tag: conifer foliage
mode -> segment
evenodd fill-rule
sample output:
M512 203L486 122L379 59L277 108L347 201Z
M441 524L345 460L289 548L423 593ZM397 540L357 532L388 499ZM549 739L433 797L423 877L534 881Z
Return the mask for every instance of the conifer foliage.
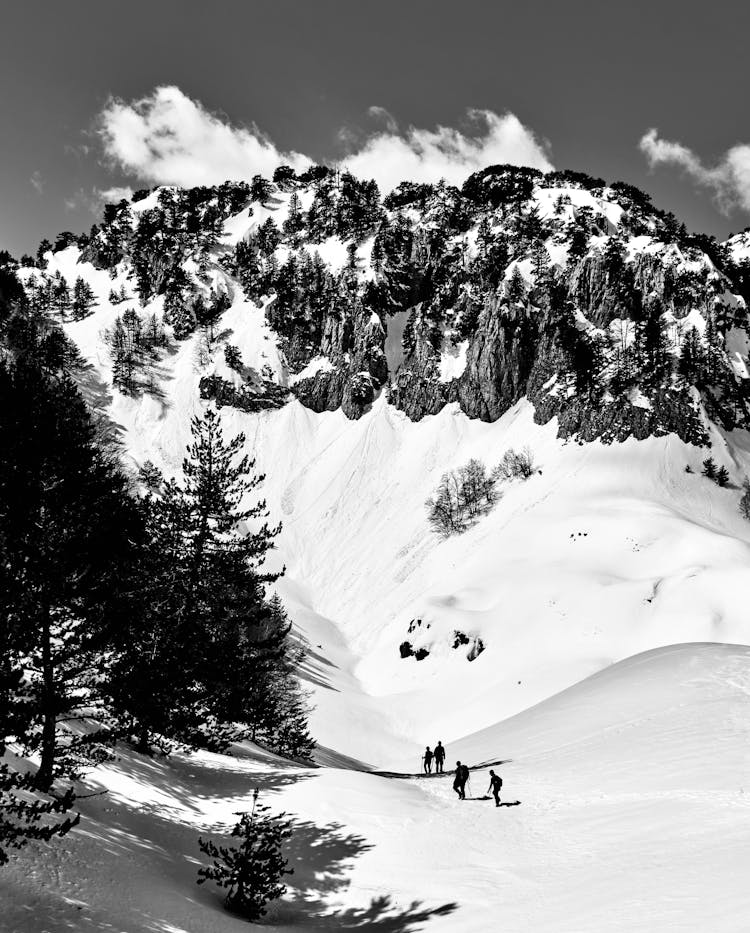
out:
M193 418L191 439L180 480L157 482L151 475L149 495L142 501L149 545L144 551L137 576L143 581L139 609L126 629L110 683L114 702L127 731L136 737L143 752L153 744L174 741L195 747L224 748L231 741L245 737L261 740L275 749L297 750L308 756L313 743L306 731L304 704L294 673L298 658L289 641L291 626L280 603L266 600L265 587L280 576L262 566L280 528L268 526L265 501L246 504L265 477L254 472L254 461L243 454L244 434L225 442L217 412L209 407L204 416Z
M81 755L85 759L97 747L92 734L80 740L64 728L80 707L98 704L102 654L126 607L118 597L122 570L129 566L139 534L139 519L123 477L96 445L94 428L83 401L70 379L48 377L32 361L0 366L0 484L0 634L4 650L4 685L17 681L0 706L11 720L10 731L28 750L40 753L41 762L36 779L38 789L48 791L59 774L74 774Z
M291 823L284 820L284 813L272 817L268 807L258 803L259 792L256 787L253 796L253 810L240 814L241 818L232 831L231 836L240 840L238 847L217 846L213 841L199 839L200 851L213 860L210 866L199 870L198 885L210 881L227 890L225 901L227 907L252 921L258 920L266 914L265 904L284 895L287 889L282 880L284 875L293 874L282 851L282 843L292 835Z

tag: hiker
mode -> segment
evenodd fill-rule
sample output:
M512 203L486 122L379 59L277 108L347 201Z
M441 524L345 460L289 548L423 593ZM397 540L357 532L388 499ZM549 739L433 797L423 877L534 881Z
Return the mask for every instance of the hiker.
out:
M456 770L453 784L453 788L457 793L460 800L465 800L465 787L469 777L469 768L458 760L456 763Z
M441 741L439 740L434 751L435 767L436 773L443 773L444 768L443 768L445 757L445 749L442 745Z
M488 793L491 790L495 800L496 806L500 807L500 801L499 796L502 785L502 778L498 775L495 774L494 770L489 770L490 778L490 785L488 789Z
M424 771L428 774L431 773L431 767L433 756L433 751L427 746L423 758Z

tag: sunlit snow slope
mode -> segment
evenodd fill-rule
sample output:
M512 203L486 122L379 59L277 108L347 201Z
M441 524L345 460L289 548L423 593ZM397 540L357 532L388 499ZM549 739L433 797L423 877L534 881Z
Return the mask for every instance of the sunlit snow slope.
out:
M750 648L750 621L745 606L750 588L750 526L737 512L741 481L750 470L750 437L738 430L726 437L710 426L714 459L730 471L731 485L723 489L699 475L704 452L673 437L609 445L559 442L554 421L540 428L525 401L491 424L471 420L451 406L415 424L380 397L361 419L349 422L340 411L317 415L296 402L258 415L222 408L227 435L241 431L266 478L263 490L272 518L284 522L274 560L287 566L279 590L309 650L304 672L313 693L312 731L320 742L319 769L299 769L250 748L237 749L237 757L200 755L153 762L128 753L90 776L111 793L84 803L82 826L52 847L25 853L0 879L0 929L19 931L105 930L210 933L248 927L225 913L215 892L194 886L198 832L225 833L255 785L296 817L290 893L273 911L276 928L485 931L746 930L750 909L746 888L750 827L746 798ZM121 282L80 264L74 247L51 258L70 279L81 267L96 289L101 310L66 328L90 364L85 389L91 401L114 421L130 464L153 460L169 473L179 470L192 415L200 411L198 336L176 343L159 363L160 394L128 397L110 389L110 360L101 336L113 317L105 296ZM476 456L492 467L509 447L532 450L537 471L529 480L506 483L496 508L465 534L441 541L427 527L424 503L444 472ZM421 748L441 738L453 764L457 757L474 765L503 760L504 800L521 804L496 811L490 800L458 802L447 779L386 778L369 770L418 771ZM289 377L262 311L236 295L222 322L247 365ZM453 648L457 630L485 647L471 662L465 645ZM430 652L424 660L400 657L399 644L406 639ZM485 768L473 777L472 798L485 793ZM215 359L208 368L232 377Z
M284 523L276 557L288 570L279 588L311 649L307 666L317 706L312 725L321 744L375 766L409 766L426 742L449 741L502 719L616 661L652 647L687 641L749 642L750 626L741 595L750 585L750 527L737 510L741 481L750 468L750 438L739 430L728 441L712 427L713 457L728 468L733 483L723 489L699 475L704 452L671 436L611 445L561 443L553 423L538 427L525 401L491 424L469 419L451 406L415 424L381 397L366 416L351 422L340 411L316 415L293 400L280 410L255 414L222 408L227 435L242 432L266 479L263 489L272 517ZM189 435L190 416L200 410L195 336L164 360L165 398L114 396L107 410L121 430L124 448L135 465L151 459L170 472L178 469ZM443 541L429 531L424 505L443 473L475 456L492 466L508 448L531 448L538 471L528 480L505 483L498 506L467 533ZM276 349L260 311L237 300L224 319L246 357L252 348L272 359ZM67 328L92 362L92 384L107 370L96 316ZM485 651L469 662L465 645L453 649L455 631L483 640ZM431 651L425 660L401 659L398 646L406 639Z
M604 931L746 931L750 897L746 883L750 829L749 794L750 648L711 644L691 644L658 649L617 664L512 719L458 742L448 752L473 762L506 758L501 809L483 797L487 788L487 769L473 771L467 801L457 801L449 778L399 779L345 769L301 769L259 754L240 750L237 758L201 754L164 763L129 754L96 772L94 784L107 785L110 794L85 801L82 827L32 860L30 854L0 875L1 929L59 933L66 930L115 930L130 933L221 933L249 928L225 912L215 891L194 886L198 833L224 833L257 785L274 808L289 810L297 825L288 851L294 871L287 896L271 909L272 928L285 931L366 929L402 933L422 930L470 933L499 929L523 933L600 933Z

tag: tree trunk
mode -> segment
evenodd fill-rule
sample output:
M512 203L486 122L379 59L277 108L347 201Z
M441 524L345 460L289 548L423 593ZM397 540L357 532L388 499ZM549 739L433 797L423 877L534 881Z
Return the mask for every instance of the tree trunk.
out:
M149 744L150 733L148 727L144 725L141 725L138 740L135 750L142 754L149 755L151 754L150 743Z
M42 679L41 702L42 727L41 750L41 762L36 777L36 785L39 790L48 791L53 783L56 745L57 703L52 653L50 612L48 607L44 607L42 611L41 629L42 641Z

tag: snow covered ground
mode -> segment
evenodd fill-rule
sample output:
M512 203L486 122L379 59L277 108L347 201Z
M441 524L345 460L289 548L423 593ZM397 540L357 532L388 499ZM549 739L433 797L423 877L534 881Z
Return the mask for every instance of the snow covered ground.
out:
M272 928L285 931L368 929L402 933L420 930L597 933L604 931L744 931L750 914L750 894L746 882L750 836L750 647L692 643L654 650L613 666L521 714L449 746L448 754L473 763L506 758L501 809L485 798L487 769L473 771L467 801L457 801L449 777L394 778L343 768L298 769L246 748L233 758L204 754L162 762L128 754L96 773L92 783L109 787L109 795L86 800L81 828L35 857L29 853L0 875L1 929L25 931L112 930L133 933L215 933L248 928L246 923L225 913L215 892L195 886L198 833L220 834L248 804L250 789L259 785L267 802L292 814L297 826L288 851L294 870L288 895L270 911Z
M750 436L712 434L714 459L730 471L731 485L723 489L699 475L704 452L670 437L610 446L559 442L554 422L539 428L524 401L492 425L470 420L452 406L415 424L380 398L362 420L349 422L340 411L316 415L296 402L260 415L222 409L227 435L241 431L266 478L263 490L273 519L284 522L275 559L288 567L278 589L310 649L304 672L315 702L311 728L320 743L317 769L292 766L250 747L229 756L203 755L151 761L129 752L89 775L90 789L110 792L84 801L80 828L45 849L28 849L0 874L0 930L27 933L97 930L130 933L211 933L249 928L225 912L216 891L195 885L198 833L225 833L258 785L272 807L295 815L290 893L271 913L278 930L485 931L745 931L749 924L750 814L746 797L749 759L750 643L750 526L737 512L741 483L750 470ZM158 365L163 394L129 398L109 389L109 361L100 335L114 314L105 299L112 282L103 276L98 313L66 327L91 365L86 392L116 423L126 455L135 466L150 458L170 473L179 469L193 414L200 409L196 336L183 342ZM445 472L476 456L491 468L507 449L530 446L538 471L527 480L505 483L496 508L466 533L443 542L429 531L423 505ZM503 759L505 808L477 798L458 802L447 778L386 777L372 770L415 772L424 746L442 739L450 757L476 765ZM247 366L285 378L283 362L261 311L238 298L223 319ZM473 775L470 798L482 797L489 781L486 766ZM430 652L424 660L399 657L404 639ZM454 649L456 631L485 648L472 662L465 644Z

